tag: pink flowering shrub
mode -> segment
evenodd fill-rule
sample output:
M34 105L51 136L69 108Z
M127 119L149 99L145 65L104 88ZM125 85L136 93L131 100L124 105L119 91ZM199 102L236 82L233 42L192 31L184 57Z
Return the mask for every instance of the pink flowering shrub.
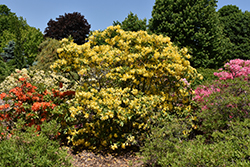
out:
M250 60L245 60L236 59L232 60L224 66L226 71L221 71L224 69L218 69L222 72L215 72L214 75L220 78L217 80L213 80L212 84L207 82L203 85L198 86L195 90L195 94L193 98L194 102L198 103L198 109L202 109L200 113L198 113L199 126L199 130L207 134L211 134L214 130L221 130L227 128L227 122L236 120L240 119L240 120L244 119L249 116L250 96L250 81L249 77L250 71Z
M213 93L209 92L209 96L204 96L200 99L198 104L202 111L197 113L197 117L199 121L198 129L207 135L211 135L214 131L219 130L219 131L224 130L228 128L228 122L237 120L242 121L246 118L250 118L249 116L250 110L250 82L244 80L240 78L236 78L233 80L221 81L217 81L213 84L217 86Z
M237 77L242 77L243 75L245 80L249 80L250 78L249 76L250 72L250 60L248 60L234 59L235 60L230 60L230 62L225 64L224 67L226 71L223 71L222 70L224 69L219 69L219 70L223 72L216 73L218 72L213 73L215 74L214 75L219 77L220 81L221 80L233 79Z

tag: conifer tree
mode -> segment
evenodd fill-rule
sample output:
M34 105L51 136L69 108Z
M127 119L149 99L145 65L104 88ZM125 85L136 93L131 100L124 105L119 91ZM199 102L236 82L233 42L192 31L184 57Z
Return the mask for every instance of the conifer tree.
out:
M172 42L176 45L180 47L187 47L192 57L190 61L192 66L196 68L198 67L215 68L221 67L226 60L228 55L228 49L230 46L229 40L224 37L223 32L223 28L220 23L216 9L217 0L156 0L152 13L152 17L149 21L149 30L151 33L162 34L170 37Z
M13 41L9 41L8 45L4 48L3 47L4 52L2 53L0 53L0 54L2 57L4 62L8 62L12 59L14 59L15 46L15 42L12 40Z

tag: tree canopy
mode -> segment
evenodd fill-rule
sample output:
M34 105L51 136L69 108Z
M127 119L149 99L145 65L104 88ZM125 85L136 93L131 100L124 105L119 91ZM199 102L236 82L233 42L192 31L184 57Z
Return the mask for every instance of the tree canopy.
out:
M203 0L156 0L152 13L152 17L149 21L149 31L153 33L166 35L170 37L173 43L180 47L187 47L192 57L190 61L192 66L196 68L201 67L217 68L223 65L223 61L225 61L230 43L223 35L223 27L220 23L216 9L217 0L209 0L211 1Z
M220 17L219 17L221 21L224 25L224 32L226 36L227 37L228 37L233 45L231 48L231 59L239 58L242 59L246 60L250 58L250 12L242 12L237 6L233 5L226 5L228 6L224 6L220 9L218 11Z
M142 20L138 18L137 14L134 15L131 11L126 18L125 19L125 20L120 23L119 21L115 21L113 22L113 26L120 25L123 30L128 31L137 31L142 30L146 31L147 27L147 23L146 23L147 21L145 17L143 20Z

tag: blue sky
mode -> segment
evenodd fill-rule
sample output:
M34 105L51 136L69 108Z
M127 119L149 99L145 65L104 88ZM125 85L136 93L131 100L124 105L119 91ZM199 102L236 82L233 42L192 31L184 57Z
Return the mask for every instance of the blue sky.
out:
M91 26L91 30L102 30L113 24L113 21L117 20L121 22L127 17L130 11L138 15L139 18L142 19L146 18L147 20L151 18L151 14L155 1L156 0L71 0L73 1L65 0L0 0L0 4L4 4L10 8L12 12L16 13L18 17L19 15L26 19L28 24L33 27L39 28L43 33L47 25L48 21L51 19L55 20L60 15L64 15L65 13L69 13L78 12L85 16L85 18ZM250 0L218 0L218 9L226 5L230 5L230 4L238 6L242 11L250 11Z

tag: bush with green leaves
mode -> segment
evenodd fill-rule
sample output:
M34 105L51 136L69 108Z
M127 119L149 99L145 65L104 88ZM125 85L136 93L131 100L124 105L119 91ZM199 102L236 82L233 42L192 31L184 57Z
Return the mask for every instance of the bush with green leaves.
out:
M242 121L228 122L228 129L221 131L214 131L212 134L212 140L208 143L205 137L201 135L197 135L196 137L192 136L195 133L190 133L189 135L185 135L185 131L189 130L189 123L178 120L179 121L167 122L160 126L153 128L151 134L147 139L144 146L141 149L144 162L149 166L160 166L164 167L171 166L177 166L175 167L184 166L188 167L199 166L250 166L250 151L249 147L250 135L250 119L246 119Z
M8 62L4 62L3 58L0 56L0 83L4 81L7 76L9 76L14 69L14 67L10 65L9 64Z
M35 166L39 167L50 166L59 166L57 167L66 166L71 166L71 159L67 153L67 149L61 148L59 142L55 140L51 140L51 134L55 134L61 126L56 124L56 121L52 121L48 123L44 123L43 127L41 132L35 132L34 126L28 128L23 130L21 125L23 124L20 119L16 125L16 129L14 129L15 133L12 135L6 133L7 137L1 136L0 145L0 166L10 166L27 167L31 167ZM6 131L4 126L0 126L0 131L3 135Z
M195 80L191 85L191 86L194 90L195 88L196 87L203 84L204 83L205 85L205 82L209 83L213 82L213 81L218 79L218 77L214 75L214 72L218 72L219 71L215 69L205 68L199 67L201 68L198 68L196 69L198 73L202 75L203 77L203 79L201 80Z
M58 40L50 38L48 38L40 44L38 48L39 48L40 52L36 55L38 56L36 57L32 67L29 68L32 70L42 70L46 71L50 70L50 64L51 66L56 59L57 61L57 48L61 47L60 46L60 42Z

